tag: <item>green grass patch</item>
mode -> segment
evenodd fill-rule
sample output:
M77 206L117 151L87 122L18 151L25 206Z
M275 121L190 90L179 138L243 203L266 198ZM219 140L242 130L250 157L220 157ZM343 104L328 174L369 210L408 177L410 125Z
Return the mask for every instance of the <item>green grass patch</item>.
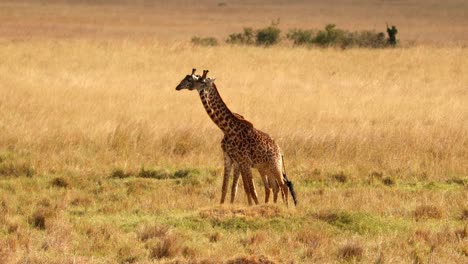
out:
M361 212L331 211L327 211L323 212L315 213L314 217L331 225L339 229L362 235L375 235L396 232L403 232L409 230L411 223L402 219L398 219L387 217L385 218Z

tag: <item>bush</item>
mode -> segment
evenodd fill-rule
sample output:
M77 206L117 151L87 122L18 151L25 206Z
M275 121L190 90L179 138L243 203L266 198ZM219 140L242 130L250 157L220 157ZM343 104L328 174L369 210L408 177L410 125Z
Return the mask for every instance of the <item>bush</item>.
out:
M289 31L286 37L288 39L293 41L294 45L300 45L311 44L313 40L313 31L311 30L293 29Z
M268 46L279 43L280 37L280 29L278 28L274 25L273 25L266 28L258 30L256 36L256 44L259 45L263 45Z
M217 46L218 44L218 42L216 38L210 37L202 38L194 36L195 37L192 37L191 41L194 45L207 46Z
M384 33L366 30L352 32L338 28L337 28L335 24L327 24L323 30L317 31L313 30L293 29L288 32L286 36L288 40L292 41L295 46L304 45L315 45L321 47L340 47L344 49L353 47L376 48L384 48L389 46ZM281 30L277 27L279 20L266 27L266 28L255 30L251 28L244 28L244 32L230 34L226 41L229 44L254 45L252 44L267 46L273 45L279 43L281 38L280 36ZM192 43L196 40L192 39Z
M293 41L294 45L314 44L323 47L334 47L349 48L354 47L377 48L383 48L389 46L385 38L385 34L383 32L367 31L369 30L351 32L337 28L335 24L327 24L323 30L318 31L315 37L312 30L307 30L295 29L288 32L287 38Z
M345 34L345 30L337 29L335 24L327 24L324 30L320 30L314 38L312 42L320 46L325 47L334 46L339 43L342 43L344 39Z
M357 46L358 47L377 48L381 48L386 47L388 43L387 42L384 33L380 32L379 33L372 31L362 31L358 32L345 33L347 34L343 39L341 46L342 48L353 47Z
M240 33L236 33L230 34L227 40L226 39L226 43L233 44L247 45L251 45L254 44L254 32L252 28L243 28L244 32Z

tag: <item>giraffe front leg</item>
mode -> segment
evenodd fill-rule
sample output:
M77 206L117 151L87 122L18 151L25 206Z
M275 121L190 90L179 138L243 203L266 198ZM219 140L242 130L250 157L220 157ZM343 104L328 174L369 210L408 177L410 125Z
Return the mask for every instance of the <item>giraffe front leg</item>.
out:
M232 161L230 157L224 151L224 174L222 186L222 194L220 203L223 204L225 200L226 195L228 186L229 178L232 166Z
M240 174L240 170L238 165L234 163L233 168L234 166L233 180L231 192L231 203L233 203L234 202L237 191ZM250 200L249 192L247 190L245 184L244 185L244 189L246 192L249 201L249 205L251 203Z
M252 205L252 197L251 192L252 194L250 187L249 182L246 178L245 175L242 175L242 177L244 189L245 192L248 200L248 204L251 205ZM239 172L240 174L240 169Z

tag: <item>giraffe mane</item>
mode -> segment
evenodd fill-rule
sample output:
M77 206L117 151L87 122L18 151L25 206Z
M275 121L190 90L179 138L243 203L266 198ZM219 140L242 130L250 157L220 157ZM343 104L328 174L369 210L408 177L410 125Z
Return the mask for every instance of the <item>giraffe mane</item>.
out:
M233 112L233 114L235 117L235 118L244 123L248 125L248 126L253 128L253 124L247 120L241 115Z
M242 123L246 124L248 127L253 128L253 124L245 119L242 115L232 112L231 112L236 119ZM218 96L224 105L225 105L225 103L219 93L217 88L215 84L213 82L213 87Z

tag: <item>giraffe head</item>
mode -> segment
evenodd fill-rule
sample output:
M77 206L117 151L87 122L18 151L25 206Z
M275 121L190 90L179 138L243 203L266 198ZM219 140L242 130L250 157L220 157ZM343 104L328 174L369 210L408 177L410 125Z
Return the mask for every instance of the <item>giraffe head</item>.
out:
M208 72L210 72L208 70L204 70L202 76L198 75L195 75L196 68L195 70L194 68L191 75L188 75L177 85L176 90L188 89L189 90L199 90L197 91L203 90L211 86L213 83L215 79L208 78L206 77Z

